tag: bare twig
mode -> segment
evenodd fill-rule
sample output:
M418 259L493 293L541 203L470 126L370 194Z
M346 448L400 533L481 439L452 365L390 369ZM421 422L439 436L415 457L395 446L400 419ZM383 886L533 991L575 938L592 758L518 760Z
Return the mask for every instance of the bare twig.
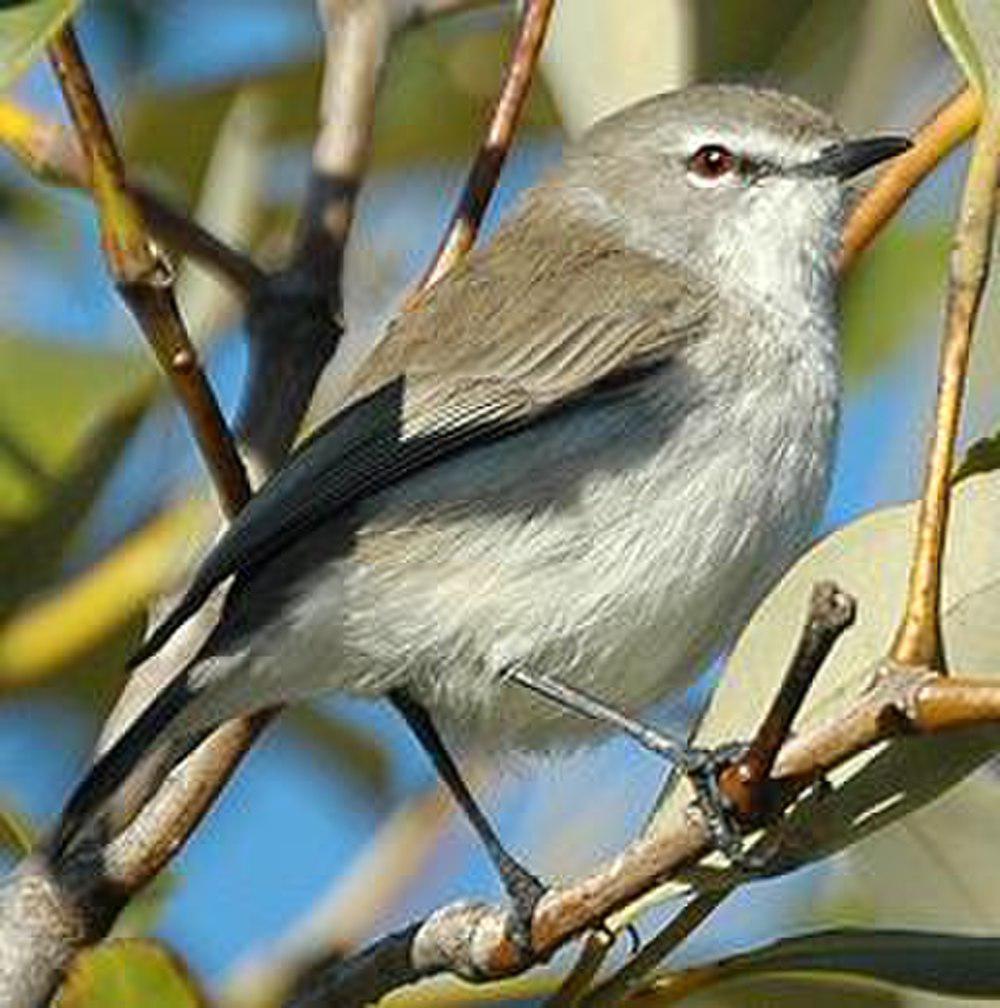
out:
M939 390L935 424L928 455L924 495L922 500L905 612L890 653L897 663L946 671L946 666L940 628L941 569L947 528L955 447L964 395L973 330L988 273L997 206L997 187L1000 180L1000 102L988 106L976 137L951 258L945 334L941 352Z
M503 914L478 904L458 904L433 914L419 929L405 934L412 941L410 982L446 968L468 979L493 979L516 973L546 959L560 945L587 929L601 926L606 918L656 883L709 848L713 831L699 807L672 819L669 813L623 854L581 882L547 893L538 905L532 925L530 950L510 939ZM783 714L801 698L803 681L812 681L835 639L849 626L854 607L836 587L825 583L814 591L798 649L773 709ZM366 1003L392 990L368 972L366 952L343 963L338 959L316 969L311 985L292 1001L294 1008L330 1003L353 1005ZM723 774L718 780L724 796L731 801L743 828L760 824L759 802L764 798L772 815L809 782L797 781L791 792L786 784L765 793L762 780L752 794L746 780L738 776L728 781ZM727 891L695 900L655 942L645 957L668 951L715 909ZM757 748L762 754L776 733L774 713L765 718ZM619 984L631 985L635 971L627 973ZM572 983L567 995L576 996L579 983ZM775 759L764 755L769 770ZM783 718L785 736L791 719ZM443 926L448 931L444 939L438 932Z
M123 164L71 24L67 23L50 45L50 55L86 158L100 219L103 247L108 267L122 297L138 321L164 372L168 375L186 413L225 510L233 515L251 494L244 469L217 402L205 376L186 331L173 295L171 268L148 237L140 210L126 188Z
M576 962L559 987L545 1003L543 1008L579 1008L595 980L600 970L614 946L616 937L611 931L598 929L590 932L586 935Z
M980 97L971 89L967 88L945 103L916 134L912 148L889 163L879 174L877 180L855 207L845 229L839 266L842 273L846 272L860 254L893 217L916 186L958 145L971 135L980 119L982 109Z
M443 277L472 247L510 148L530 87L554 4L554 0L526 0L521 17L518 35L512 50L499 96L485 137L474 161L445 236L411 303L417 301L423 292Z

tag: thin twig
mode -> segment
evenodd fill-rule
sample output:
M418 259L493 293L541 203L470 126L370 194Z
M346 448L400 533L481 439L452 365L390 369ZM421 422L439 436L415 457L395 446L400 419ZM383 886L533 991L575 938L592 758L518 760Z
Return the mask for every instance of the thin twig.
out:
M767 787L777 755L788 738L793 724L819 671L837 640L855 622L857 602L831 582L821 582L814 587L805 624L796 651L776 695L748 747L720 776L720 783L738 813L750 820L767 817L769 801Z
M899 664L947 671L940 626L941 571L947 530L956 441L964 396L973 331L989 269L997 205L997 187L1000 180L1000 102L988 106L976 137L961 206L951 258L945 333L941 352L937 410L929 451L905 612L891 649L891 657Z
M948 100L916 133L913 145L907 152L893 159L879 174L875 182L854 208L844 231L839 266L842 273L849 269L863 250L867 247L894 216L911 193L937 166L946 156L973 133L982 113L982 103L976 92L967 88Z
M218 404L198 360L197 353L188 336L174 298L172 270L148 237L141 212L126 187L124 167L71 23L67 23L50 44L50 56L88 164L101 225L102 243L107 265L121 296L138 322L183 407L226 513L235 514L249 498L250 490L243 466Z
M472 248L510 148L530 87L554 5L554 0L526 0L521 17L517 38L511 52L500 93L486 134L469 173L446 234L411 303L418 301L422 292L440 280Z

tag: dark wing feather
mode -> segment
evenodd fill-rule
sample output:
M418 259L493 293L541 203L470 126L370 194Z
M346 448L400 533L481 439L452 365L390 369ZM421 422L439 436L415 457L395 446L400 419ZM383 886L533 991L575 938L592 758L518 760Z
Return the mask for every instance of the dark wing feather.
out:
M307 531L411 473L474 444L504 436L576 402L593 389L619 387L623 380L671 358L679 344L698 335L707 309L705 292L652 258L624 250L609 236L592 227L575 237L572 224L559 219L560 243L527 241L523 231L515 243L503 229L488 250L434 290L419 311L401 317L355 380L353 402L312 435L247 505L206 558L182 600L133 658L132 668L149 658L197 611L219 583L270 558ZM497 290L524 294L516 311L496 299ZM488 282L494 270L503 270L507 283L501 287ZM566 299L573 299L575 325L566 326ZM512 317L530 334L510 331Z

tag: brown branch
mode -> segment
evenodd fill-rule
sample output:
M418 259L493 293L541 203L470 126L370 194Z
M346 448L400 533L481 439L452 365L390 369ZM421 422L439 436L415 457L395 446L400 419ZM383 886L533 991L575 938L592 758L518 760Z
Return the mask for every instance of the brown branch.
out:
M416 303L424 291L442 278L472 248L510 148L530 87L554 5L554 0L525 0L517 37L513 47L499 95L487 132L473 163L446 234L429 268L410 303Z
M244 301L265 275L250 257L229 246L154 191L127 178L124 183L152 235L173 251L193 258L229 285ZM74 134L61 125L44 119L8 98L0 97L0 142L36 177L49 184L84 190L91 190L90 166Z
M714 832L699 805L670 818L667 814L619 857L583 881L546 894L537 907L530 934L531 950L511 940L504 912L477 904L457 904L433 915L417 928L382 941L396 944L409 940L411 972L404 983L447 969L467 979L494 979L520 972L546 959L557 947L586 930L601 926L609 915L711 848ZM775 760L766 747L783 743L804 694L803 684L811 683L836 640L853 621L853 601L827 582L814 590L799 644L776 700L745 756L730 767L758 770L762 760L770 770ZM330 1003L351 1005L367 1003L394 988L370 973L370 962L383 962L381 952L370 959L365 951L358 957L317 967L309 987L291 1000L295 1008ZM725 772L718 777L721 791L734 809L734 825L746 829L761 825L762 808L772 816L809 783L803 777L790 789L785 782L765 789L771 782L744 772L728 779ZM664 954L713 911L729 890L696 899L652 945ZM397 970L391 975L395 986L402 974ZM391 954L400 963L400 948ZM632 972L621 983L631 984ZM777 730L783 730L783 736L775 741ZM437 932L445 926L446 938Z
M865 194L852 211L844 232L839 266L842 273L849 269L860 254L894 216L911 193L952 150L972 134L980 118L982 110L981 99L972 89L966 89L949 100L918 130L911 149L893 160L880 172L874 184Z
M87 161L100 220L102 244L108 268L122 297L139 324L182 405L226 513L233 514L248 500L250 492L244 469L217 402L199 362L174 299L171 267L159 254L148 235L138 206L126 188L124 167L71 24L67 23L50 44L50 56Z
M1000 102L988 107L977 134L960 211L951 258L945 336L942 344L936 420L928 455L924 494L921 503L905 612L891 650L892 659L901 664L946 671L940 624L941 571L947 531L955 448L965 390L972 335L989 269L997 206L997 187L1000 182Z

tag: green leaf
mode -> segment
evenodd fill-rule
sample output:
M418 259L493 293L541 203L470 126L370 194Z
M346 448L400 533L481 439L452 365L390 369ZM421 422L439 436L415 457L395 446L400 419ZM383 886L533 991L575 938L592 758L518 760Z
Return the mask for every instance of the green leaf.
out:
M852 847L838 862L825 899L817 908L818 919L825 924L894 926L904 920L909 927L931 930L950 930L957 927L982 934L1000 934L1000 887L982 884L982 880L994 876L996 860L996 839L1000 832L1000 789L994 773L987 766L931 803Z
M945 995L983 998L1000 996L1000 938L906 930L879 930L858 928L831 930L782 940L749 952L725 959L711 967L719 979L754 974L782 974L851 976Z
M765 975L748 975L729 979L677 1001L671 994L669 984L665 984L660 994L655 990L628 999L627 1008L657 1008L679 1004L686 1008L809 1008L905 1008L908 1002L899 992L860 981L831 975L773 977Z
M80 4L80 0L25 0L12 2L0 3L0 88L5 88L36 59L47 42L60 28Z
M172 1008L204 1008L207 1003L184 963L171 951L162 944L147 940L126 939L108 942L82 953L75 959L57 999L58 1008Z
M149 369L140 355L88 348L41 338L0 335L0 526L33 513L46 496L52 482L74 463L84 434L137 385Z
M849 381L865 378L886 366L897 352L921 332L920 322L934 303L943 300L952 227L947 221L915 226L900 221L889 228L851 271L844 284L841 305L845 373Z
M859 599L858 622L836 645L812 687L794 730L801 731L838 715L869 683L875 664L885 655L903 606L917 508L915 504L879 510L825 538L800 560L762 604L740 638L695 738L698 745L709 747L751 737L778 686L798 638L812 585L830 578ZM997 750L1000 726L985 726L938 735L901 738L863 752L829 774L830 791L806 796L790 809L781 824L783 858L769 866L774 874L830 854L923 806L961 780ZM968 676L994 677L1000 674L1000 636L996 632L996 614L1000 606L1000 472L971 477L956 486L944 573L944 633L951 666ZM687 781L678 781L665 804L670 815L691 798Z
M941 34L973 86L996 99L1000 90L1000 6L991 0L927 0Z
M0 571L0 614L47 583L61 561L75 531L87 514L153 399L157 387L138 356L109 353L11 337L0 339Z
M969 447L954 476L954 482L958 482L978 473L983 473L1000 469L1000 431L992 436L979 439Z
M0 851L5 850L12 854L20 856L27 855L33 848L38 835L27 816L12 804L3 800L0 804Z

